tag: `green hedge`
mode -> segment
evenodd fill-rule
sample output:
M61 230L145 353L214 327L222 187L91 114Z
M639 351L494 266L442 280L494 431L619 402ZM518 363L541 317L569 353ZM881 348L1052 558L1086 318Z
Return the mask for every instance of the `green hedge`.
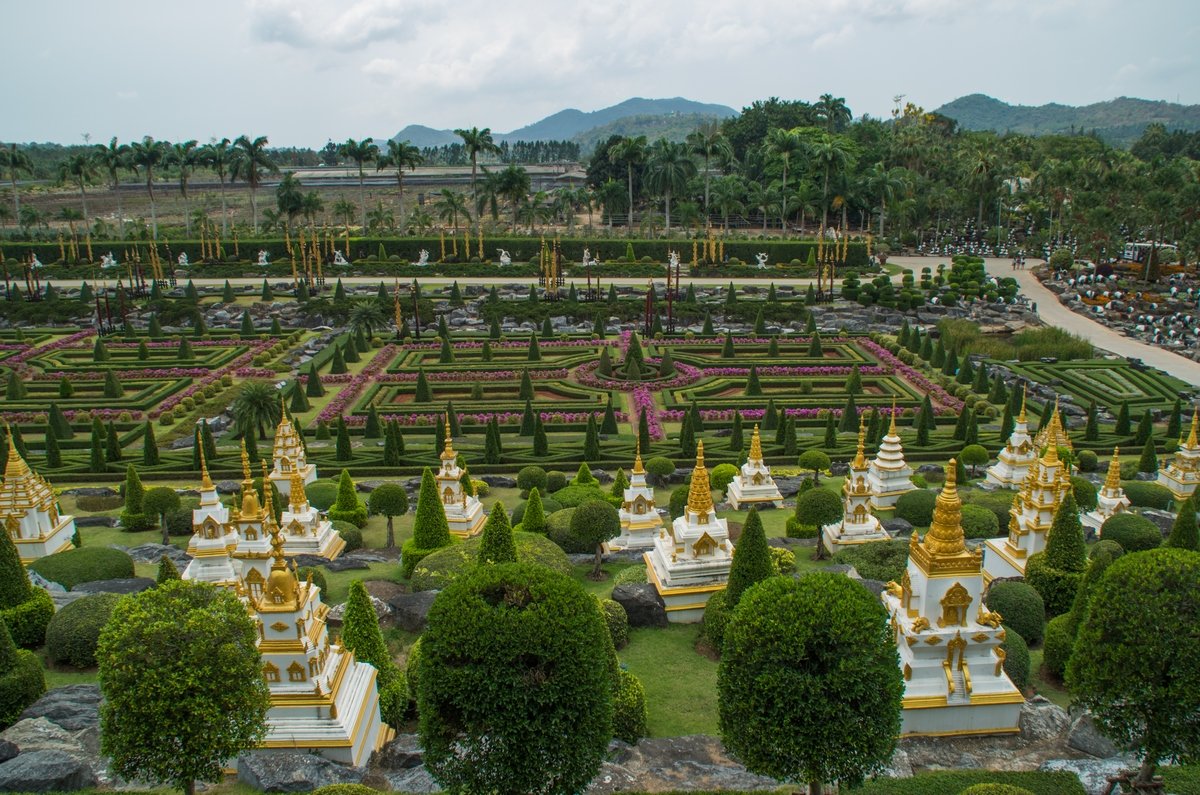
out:
M37 655L24 649L16 650L16 659L12 668L0 676L0 729L4 729L15 723L24 709L36 701L46 690L43 665Z
M58 583L68 590L81 583L112 579L131 578L135 576L134 562L128 554L119 550L103 547L84 547L57 553L37 560L28 567L48 580Z
M96 665L95 653L99 635L120 598L119 594L97 593L72 602L57 612L52 619L46 633L46 648L49 659L54 663L68 665L78 668L89 668Z
M1122 481L1122 488L1134 507L1147 507L1165 510L1174 498L1169 489L1154 482L1148 481Z
M1070 631L1070 616L1065 614L1056 617L1049 621L1046 627L1043 654L1043 662L1048 671L1055 677L1061 680L1063 676L1074 645L1074 637Z
M644 687L635 674L623 669L617 669L617 684L613 697L612 733L614 738L632 745L647 734L647 710Z
M1037 795L1085 795L1085 791L1078 778L1072 773L1064 771L1047 772L1037 771L1016 772L972 770L968 771L940 771L919 773L909 779L892 779L882 778L869 782L858 788L846 791L863 795L959 795L964 789L978 784L995 783L1024 788Z
M833 556L833 563L853 565L861 577L885 582L892 581L899 582L903 577L908 559L909 539L896 539L888 541L877 541L856 545L840 551Z
M1040 594L1045 605L1047 619L1067 613L1071 610L1083 573L1057 569L1047 564L1045 552L1040 552L1028 558L1025 575L1026 581Z
M427 553L414 567L410 584L413 591L441 590L476 567L482 535ZM572 567L565 553L550 540L539 534L518 532L513 534L517 550L517 562L539 564L564 574L571 574Z
M1123 512L1107 518L1101 526L1100 536L1105 540L1117 543L1127 552L1138 552L1153 549L1161 545L1163 538L1162 533L1158 526L1144 517L1133 513Z
M15 607L0 610L0 618L8 627L14 642L18 646L29 650L43 645L47 628L55 612L55 605L48 592L41 588L34 587L30 598Z
M1006 655L1003 665L1003 669L1015 686L1022 691L1029 685L1031 666L1031 660L1028 645L1018 632L1005 625L1006 637L1000 648L1005 650Z
M1027 643L1035 646L1041 643L1044 634L1045 616L1045 608L1043 600L1039 592L1027 583L1014 581L1000 581L992 584L987 593L986 604L989 609L1002 615L1004 625L1015 629Z

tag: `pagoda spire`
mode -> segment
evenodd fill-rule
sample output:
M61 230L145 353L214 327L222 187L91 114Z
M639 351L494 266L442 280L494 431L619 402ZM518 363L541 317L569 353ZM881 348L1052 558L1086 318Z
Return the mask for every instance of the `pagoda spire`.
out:
M1198 409L1194 408L1193 416L1186 445L1190 449L1195 449L1198 445L1198 426L1200 426L1200 414Z
M1114 493L1120 489L1120 472L1119 447L1114 447L1113 453L1110 462L1103 487L1105 491Z
M965 538L961 522L962 502L957 490L956 479L956 460L951 458L945 469L945 479L942 490L936 499L934 512L930 528L924 539L924 545L930 554L935 557L962 555L966 551Z
M687 507L689 512L698 515L705 515L713 511L713 506L709 476L704 462L703 441L699 440L697 444L697 450L695 466L691 477Z
M248 454L244 436L240 444L240 450L243 475L243 484L252 483L252 479Z
M293 470L290 479L290 487L289 491L290 507L293 512L298 512L302 510L307 503L307 498L304 486L304 480L298 470Z
M763 458L759 425L755 424L753 430L748 460L756 462L761 462Z
M857 449L856 455L851 465L851 469L860 470L867 468L867 462L865 456L865 439L866 433L865 416L860 414L860 423L858 432Z
M1041 460L1042 464L1048 466L1059 464L1058 449L1058 430L1052 417L1048 430L1046 445L1046 451ZM1055 410L1057 417L1057 406Z
M640 438L635 443L635 460L632 472L634 474L644 474L645 470L641 456L640 445Z
M453 448L452 441L452 437L449 412L445 411L445 427L444 448L440 459L447 460L451 460L455 459L457 455Z
M1027 395L1026 387L1023 384L1022 389L1022 396L1021 409L1017 421L1019 423L1027 423L1026 407Z
M274 518L273 500L272 493L272 484L268 477L268 471L266 462L264 459L261 463L263 487L263 515L264 521L269 521L273 522Z
M4 426L6 439L8 447L8 455L5 470L5 479L20 479L26 477L30 474L30 470L27 464L21 456L14 443L12 430L7 421Z
M242 490L242 502L240 514L245 520L260 516L260 505L251 474L250 465L244 437L241 442L241 456L243 473Z
M210 476L207 466L206 458L202 441L198 440L198 447L202 478L202 482L201 487L203 491L212 491L215 487Z
M896 413L896 398L893 396L888 435L893 436L897 436Z

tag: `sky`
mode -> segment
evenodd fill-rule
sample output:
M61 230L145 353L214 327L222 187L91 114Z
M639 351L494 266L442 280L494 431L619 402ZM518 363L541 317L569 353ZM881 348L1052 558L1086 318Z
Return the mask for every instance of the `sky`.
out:
M739 108L771 96L812 101L825 92L845 98L854 115L888 116L898 95L929 110L967 93L985 93L1014 104L1085 104L1124 95L1200 105L1200 2L1192 0L733 0L212 0L197 4L173 0L1 1L0 13L6 32L0 58L6 77L0 85L0 140L75 142L152 137L175 140L267 135L272 146L319 146L351 137L385 139L412 122L439 128L479 126L505 133L569 106L590 112L632 97L681 97Z

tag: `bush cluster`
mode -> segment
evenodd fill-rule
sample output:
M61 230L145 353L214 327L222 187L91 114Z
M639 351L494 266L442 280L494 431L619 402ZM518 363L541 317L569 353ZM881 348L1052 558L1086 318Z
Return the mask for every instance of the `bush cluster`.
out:
M1119 544L1122 549L1128 552L1138 552L1156 548L1162 543L1163 536L1159 527L1149 520L1137 514L1122 512L1108 518L1101 527L1100 534L1103 540Z
M1032 586L1024 582L1006 580L994 582L989 589L986 596L986 604L989 609L1001 615L1005 626L1015 629L1027 643L1035 646L1041 643L1044 634L1045 616L1045 607L1041 596Z
M931 522L936 499L936 491L925 489L918 489L906 493L900 496L895 505L895 517L909 522L915 527L927 527Z
M1122 482L1122 488L1134 507L1144 507L1165 510L1174 498L1169 489L1154 482L1130 480Z
M885 582L892 581L899 582L903 577L908 558L909 541L904 538L887 541L878 541L857 545L837 552L833 557L833 563L853 565L863 578Z
M84 597L67 605L57 612L51 620L46 633L46 648L49 659L54 663L68 665L78 668L89 668L96 665L95 651L100 632L108 620L120 596L109 593L99 593Z
M648 714L644 688L638 677L625 669L618 669L616 686L613 695L613 708L612 733L614 738L632 745L647 735L647 722Z
M50 555L35 561L28 567L46 579L59 584L69 590L81 583L112 579L131 578L135 576L134 562L126 552L106 547L82 547Z
M410 584L413 591L443 590L451 583L477 568L482 536L477 536L433 552L422 559L413 570ZM570 562L566 555L554 542L539 534L514 532L513 537L516 545L518 562L541 565L568 575L572 570Z

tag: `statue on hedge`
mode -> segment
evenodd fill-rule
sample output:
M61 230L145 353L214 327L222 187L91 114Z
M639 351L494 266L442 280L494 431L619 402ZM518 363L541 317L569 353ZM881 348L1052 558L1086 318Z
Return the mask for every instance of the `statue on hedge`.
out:
M416 265L421 266L427 266L429 259L429 253L426 249L421 249L419 253L419 258Z
M512 262L511 257L508 251L503 249L498 249L500 266L509 266Z
M36 270L43 268L44 264L39 260L36 254L31 254L32 259L30 265L31 269Z
M106 254L102 255L100 264L102 269L115 269L119 266L114 254L111 251Z
M186 252L181 252L177 259L177 261L179 268L187 268L189 265L189 261Z
M257 264L261 267L269 267L269 255L266 249L260 249L257 256Z
M335 250L333 265L341 267L348 267L350 264L339 250Z
M756 253L757 269L766 269L768 266L768 254L765 252Z

